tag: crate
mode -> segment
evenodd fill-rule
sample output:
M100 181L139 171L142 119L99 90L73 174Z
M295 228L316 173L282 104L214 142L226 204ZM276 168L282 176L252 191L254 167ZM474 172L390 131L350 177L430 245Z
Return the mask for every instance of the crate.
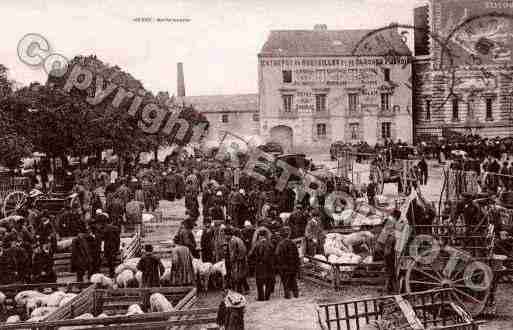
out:
M199 309L190 309L196 301L196 289L192 287L165 287L130 289L115 289L103 290L91 285L79 295L49 316L44 322L32 323L4 324L0 325L2 329L55 329L66 326L76 326L86 328L90 327L112 329L160 329L179 328L184 326L201 325L207 326L215 324L217 319L217 308ZM147 313L139 315L125 316L127 315L116 316L112 314L121 311L125 313L130 304L140 304L143 310L149 310L149 295L156 292L161 293L174 304L175 312ZM77 320L72 318L85 313L96 315L102 312L108 313L109 317Z
M309 281L327 287L331 287L336 290L340 290L346 285L360 284L373 285L383 285L386 277L386 273L384 269L384 263L380 262L354 264L348 263L332 263L304 255L301 270L301 279Z
M451 301L451 289L428 291L410 294L371 298L326 304L319 304L316 309L320 328L324 330L336 329L341 330L363 330L378 329L371 324L376 322L392 324L390 329L419 330L474 330L479 329L479 322L475 322L465 310Z
M0 290L6 297L3 307L2 313L0 313L1 319L5 319L10 315L24 315L26 311L25 307L17 305L13 298L20 292L30 290L38 291L42 293L49 294L56 291L62 291L68 293L79 293L91 285L86 283L68 282L70 283L48 283L26 284L16 284L0 286Z

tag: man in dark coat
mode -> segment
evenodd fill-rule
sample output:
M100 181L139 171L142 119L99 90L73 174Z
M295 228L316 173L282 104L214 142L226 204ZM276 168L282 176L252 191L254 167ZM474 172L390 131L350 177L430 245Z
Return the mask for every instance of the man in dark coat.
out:
M188 247L192 255L195 257L197 256L197 252L196 241L192 230L194 226L194 221L190 218L183 221L181 226L179 230L174 239L174 243L180 245Z
M142 272L142 287L160 287L160 279L163 274L165 270L163 265L161 261L157 256L153 255L153 246L148 244L149 245L145 245L145 253L137 265L137 269Z
M216 193L216 196L214 200L213 205L209 210L210 218L214 221L218 220L223 221L225 220L225 213L223 209L221 199L222 201L222 191L221 193L220 191Z
M188 185L185 192L185 206L189 213L195 221L196 221L199 216L199 211L198 194L196 189L192 185Z
M302 210L302 208L301 204L297 204L294 211L293 211L289 217L288 222L289 227L290 225L291 231L291 237L292 239L304 236L306 226L308 219L307 217Z
M276 252L276 263L284 288L284 294L286 299L289 299L291 292L297 299L299 292L297 282L298 273L299 275L300 262L298 250L296 244L290 239L291 229L287 226L283 228L283 236L285 237L278 245Z
M202 261L205 262L215 263L214 250L214 242L213 244L214 236L214 228L211 224L209 220L205 223L202 234L200 243L201 245L201 253Z
M276 266L274 248L270 241L266 236L265 231L260 231L258 235L258 239L250 254L249 258L255 266L255 274L257 289L257 301L269 300L274 287L275 275L275 264Z
M100 233L96 227L93 229L92 227L91 229L86 237L91 258L91 260L89 272L89 276L100 271L101 261L101 240Z
M53 256L50 252L50 246L48 244L40 245L37 247L33 257L32 278L33 278L32 283L52 283L56 282L57 278L56 274L54 270L54 263Z
M110 277L114 277L114 270L116 259L119 253L120 241L120 234L121 232L120 227L109 221L105 226L103 230L104 250L104 255L109 271Z
M30 265L31 261L27 253L21 246L21 242L15 240L11 240L10 245L6 252L15 262L15 273L17 274L15 277L15 281L19 283L27 283L30 279Z
M91 269L92 259L89 248L87 238L87 234L83 232L80 232L77 237L73 239L72 244L71 264L71 268L72 272L76 272L77 276L77 282L83 282L83 278L86 272L87 272ZM92 275L91 273L87 275Z
M16 264L15 260L7 251L4 247L10 243L8 241L0 242L0 284L5 285L14 283L17 275L16 270Z
M428 176L428 165L424 157L423 156L418 164L418 169L419 167L421 176L420 178L420 183L421 185L425 185L427 184Z

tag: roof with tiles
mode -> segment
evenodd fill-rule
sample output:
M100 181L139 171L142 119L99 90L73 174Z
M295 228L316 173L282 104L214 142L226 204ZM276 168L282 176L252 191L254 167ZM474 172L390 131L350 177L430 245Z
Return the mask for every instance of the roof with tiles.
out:
M377 30L327 30L324 25L324 28L311 30L275 30L271 32L267 40L263 46L259 55L262 56L268 55L273 56L306 56L349 55L382 56L391 54L405 56L410 56L411 52L407 45L403 42L397 28L393 27Z
M182 100L187 104L192 104L196 110L205 113L240 112L258 112L258 94L233 94L229 95L215 95L193 96L187 96Z

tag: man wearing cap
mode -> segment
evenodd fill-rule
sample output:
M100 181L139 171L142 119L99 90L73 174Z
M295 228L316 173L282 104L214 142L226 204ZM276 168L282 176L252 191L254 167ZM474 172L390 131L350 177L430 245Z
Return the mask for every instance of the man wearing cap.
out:
M284 287L284 297L289 300L291 292L296 299L299 294L297 282L300 266L300 260L297 246L290 238L291 231L290 227L285 226L283 229L283 235L284 239L278 244L276 251L276 262L282 283Z
M323 254L323 244L324 236L320 220L320 212L317 210L313 210L311 216L311 217L306 226L305 232L306 246L306 255L312 256L318 254Z
M216 198L214 200L213 206L209 209L210 217L213 221L221 220L219 221L224 221L225 219L225 213L223 209L221 201L223 196L222 192L217 190L216 194Z
M288 222L289 227L290 225L291 231L291 238L297 238L303 236L305 232L307 221L308 220L306 216L302 210L302 208L301 204L297 204L294 211L293 211L289 217Z

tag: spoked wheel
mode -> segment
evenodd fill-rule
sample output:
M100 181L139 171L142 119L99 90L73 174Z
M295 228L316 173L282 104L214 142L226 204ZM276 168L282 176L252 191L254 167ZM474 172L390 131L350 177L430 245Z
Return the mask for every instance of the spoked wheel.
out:
M3 216L6 217L10 216L22 207L28 196L25 192L21 191L14 191L10 193L9 193L4 200L2 208Z
M431 290L444 289L453 289L450 295L453 302L462 306L467 311L474 316L479 315L484 309L490 294L493 274L489 267L480 267L470 258L463 260L465 258L450 257L455 253L447 248L442 248L436 257L434 256L429 260L412 259L407 268L405 276L405 286L408 293Z

